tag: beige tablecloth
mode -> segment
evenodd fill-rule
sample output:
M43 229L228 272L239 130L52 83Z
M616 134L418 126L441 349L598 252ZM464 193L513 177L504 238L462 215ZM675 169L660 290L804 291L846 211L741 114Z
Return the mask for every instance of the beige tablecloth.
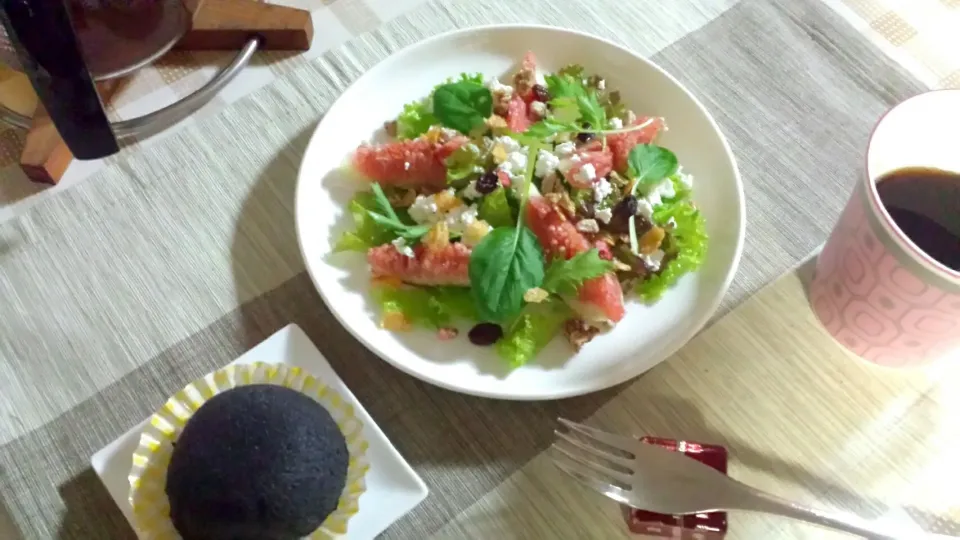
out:
M549 445L556 415L584 419L624 388L560 402L514 404L468 398L430 387L397 372L367 352L334 321L310 285L297 250L292 214L296 168L314 124L348 83L388 54L427 36L460 27L497 22L538 22L583 30L611 38L657 61L698 94L723 127L738 157L748 196L747 244L741 268L720 313L725 312L806 256L822 241L847 197L872 123L888 106L933 84L952 84L949 74L934 82L912 62L899 64L878 45L891 35L884 23L867 23L857 14L881 2L801 0L599 0L595 1L415 0L299 0L313 11L317 31L313 49L301 56L267 52L210 106L178 127L101 162L74 164L63 184L45 191L24 179L15 164L22 132L6 129L0 137L0 239L0 538L122 538L132 534L87 465L90 454L143 418L184 383L227 362L290 321L302 326L433 490L430 499L384 534L389 538L422 538L439 532ZM133 117L199 85L226 56L177 53L135 79L115 103L114 116ZM954 17L953 2L943 0L937 8ZM520 527L514 537L530 538Z

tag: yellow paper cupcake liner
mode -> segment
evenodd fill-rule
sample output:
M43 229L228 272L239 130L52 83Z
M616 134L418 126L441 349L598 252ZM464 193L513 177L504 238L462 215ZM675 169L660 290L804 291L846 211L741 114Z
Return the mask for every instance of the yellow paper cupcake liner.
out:
M246 365L232 365L209 374L190 384L170 398L151 418L140 438L139 446L133 454L132 467L128 477L130 486L129 499L132 508L134 527L142 540L179 540L180 536L175 529L169 515L170 508L165 489L167 471L173 446L190 417L207 400L224 391L235 387L253 384L275 384L298 391L314 399L327 409L338 425L345 438L349 453L349 462L346 485L340 497L337 508L309 538L315 540L336 538L346 533L348 520L359 510L358 499L366 491L365 476L370 466L366 455L368 444L362 433L362 423L355 417L353 406L321 381L298 367L260 363Z

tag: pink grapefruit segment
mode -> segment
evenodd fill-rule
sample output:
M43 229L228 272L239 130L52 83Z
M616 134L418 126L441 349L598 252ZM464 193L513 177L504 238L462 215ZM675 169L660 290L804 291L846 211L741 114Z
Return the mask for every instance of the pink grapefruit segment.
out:
M607 136L607 145L613 155L613 165L616 172L627 173L629 152L638 144L650 144L665 126L664 118L653 118L649 125L641 129L624 133L615 134ZM635 126L643 124L652 119L649 117L640 117L632 124Z
M411 258L401 253L391 243L369 249L367 257L374 278L383 279L398 279L407 283L432 286L450 285L455 286L469 286L470 282L468 271L471 249L460 243L452 243L442 248L428 248L421 244L413 248L415 256Z
M545 199L541 196L533 196L528 200L526 216L528 225L540 241L548 260L555 257L571 258L575 255L595 247L578 231L574 225ZM614 273L610 273L584 282L579 291L577 299L570 303L584 319L592 321L605 320L616 322L622 319L625 313L622 289Z
M470 140L466 137L456 136L446 142L434 142L424 137L407 141L400 141L377 145L362 145L356 151L353 157L353 165L363 175L371 180L387 185L393 185L413 187L426 186L441 188L446 187L446 168L444 160Z
M528 105L520 95L515 95L511 100L508 107L506 122L509 129L515 133L523 133L530 127L531 121L529 117Z
M606 177L613 169L614 155L608 150L598 150L596 151L582 151L577 154L580 158L580 162L574 162L564 177L572 186L582 189L589 189L598 179ZM594 168L595 172L594 179L588 182L583 181L578 174L583 167L590 163Z

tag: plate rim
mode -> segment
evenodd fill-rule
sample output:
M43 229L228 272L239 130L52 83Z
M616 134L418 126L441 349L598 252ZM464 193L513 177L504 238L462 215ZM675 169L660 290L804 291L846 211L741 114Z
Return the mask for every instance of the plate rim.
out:
M347 86L328 108L313 130L298 167L295 192L294 213L297 240L302 260L314 287L340 325L374 355L405 374L440 388L470 396L511 401L545 401L575 397L602 391L636 378L672 356L698 334L716 312L730 288L739 268L745 243L746 221L746 202L743 182L738 162L728 140L714 117L702 102L679 80L656 63L636 52L609 39L579 30L541 24L508 23L482 25L459 28L437 34L407 45L382 59ZM418 372L382 353L379 348L344 321L338 310L333 307L318 277L318 270L307 256L302 235L304 174L304 164L316 141L317 133L329 112L335 109L353 89L368 79L377 76L379 71L396 56L415 48L426 48L437 42L469 34L503 30L544 30L588 39L619 50L657 71L678 87L696 106L719 136L722 147L732 166L736 188L739 216L734 254L727 273L709 306L682 337L675 340L675 345L662 349L659 360L650 367L626 370L622 376L603 381L600 385L557 391L520 394L509 392L474 390L448 382L444 379Z

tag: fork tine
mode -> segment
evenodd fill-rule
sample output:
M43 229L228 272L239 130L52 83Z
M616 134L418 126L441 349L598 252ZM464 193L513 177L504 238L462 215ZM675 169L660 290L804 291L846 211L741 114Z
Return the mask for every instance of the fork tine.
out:
M630 504L629 500L630 494L627 490L611 485L590 477L576 470L555 458L552 459L555 466L582 484L599 493L622 504Z
M573 452L555 443L552 447L571 461L581 466L587 468L593 473L604 478L611 478L618 483L628 487L632 485L632 480L630 475L614 469Z
M624 457L615 455L585 443L568 433L562 432L555 430L555 435L560 439L566 442L584 452L596 457L607 461L625 469L625 471L633 472L634 464L632 460Z
M558 418L558 421L572 431L591 439L601 442L615 449L635 455L633 450L639 443L629 438L613 434L591 427L573 422L564 418Z

